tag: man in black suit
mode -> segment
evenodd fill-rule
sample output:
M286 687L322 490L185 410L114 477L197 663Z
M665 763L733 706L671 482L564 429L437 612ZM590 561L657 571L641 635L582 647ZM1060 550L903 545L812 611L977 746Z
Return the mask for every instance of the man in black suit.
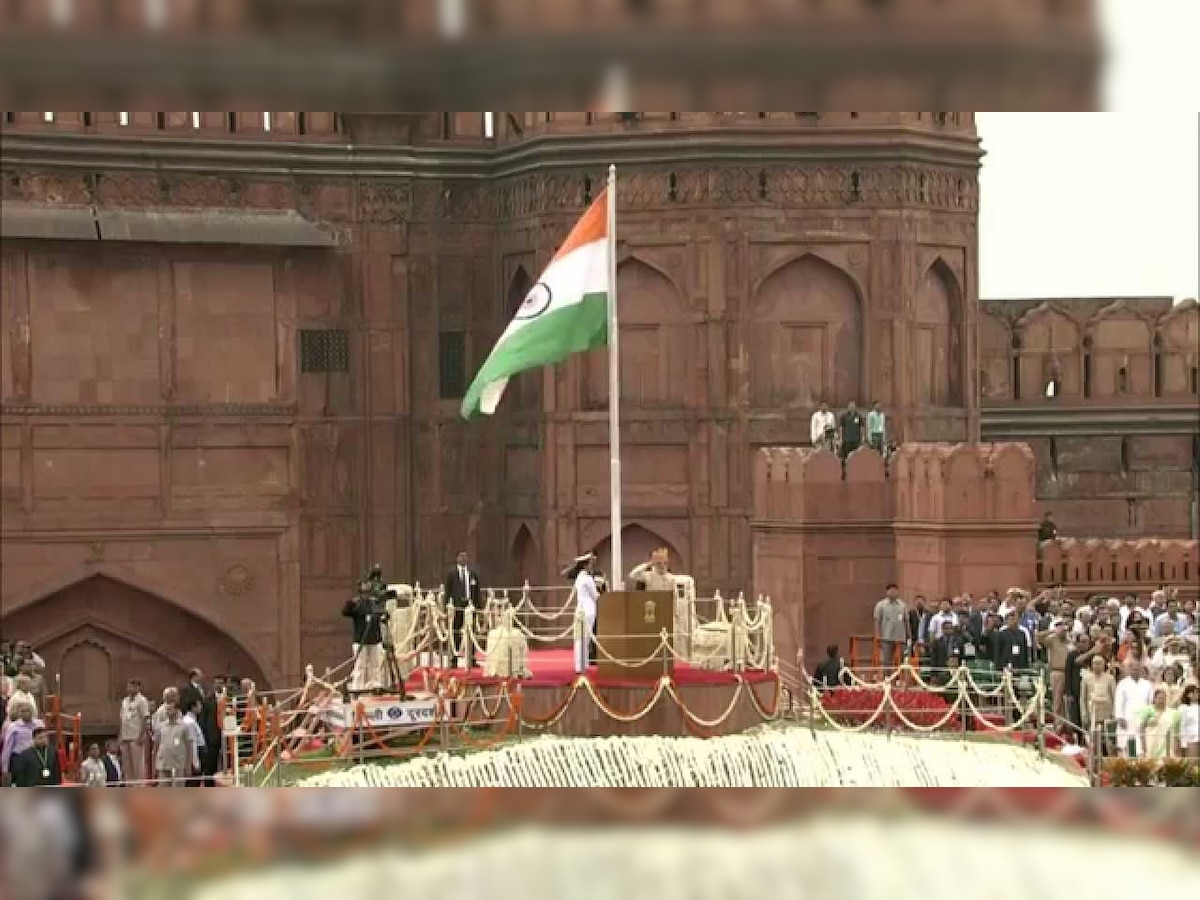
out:
M123 780L120 764L119 747L119 741L109 740L106 744L105 753L102 759L106 775L107 786L119 786Z
M443 588L444 596L448 605L454 607L452 631L456 648L466 647L465 653L468 668L475 668L474 645L467 638L466 627L468 608L478 609L480 605L480 586L478 573L470 567L467 550L461 550L457 553L455 566L447 573Z
M12 787L25 787L61 786L63 782L61 768L56 749L49 744L48 734L45 728L39 725L33 729L33 744L21 753L15 755L10 762L10 769L12 777Z
M1011 609L1007 614L1004 628L999 631L993 645L993 661L997 671L1010 667L1016 672L1028 670L1032 664L1032 645L1029 636L1019 623L1017 612Z
M198 668L193 668L189 673L189 682L180 689L179 705L181 710L190 710L194 702L203 702L204 692L202 681L204 672Z
M223 689L223 680L215 677L212 689L204 692L201 702L201 709L198 723L206 744L201 751L201 771L204 787L215 787L215 775L219 767L222 744L222 724L219 720L220 697Z

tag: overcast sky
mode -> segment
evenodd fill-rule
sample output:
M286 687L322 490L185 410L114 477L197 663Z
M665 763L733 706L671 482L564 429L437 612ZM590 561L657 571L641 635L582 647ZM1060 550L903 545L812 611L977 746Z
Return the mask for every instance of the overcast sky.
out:
M1197 297L1200 278L1200 186L1197 175L1200 164L1200 80L1191 43L1200 32L1200 0L1102 0L1112 56L1105 101L1109 113L1085 114L979 113L979 128L986 152L981 179L981 298L1168 295L1176 298Z

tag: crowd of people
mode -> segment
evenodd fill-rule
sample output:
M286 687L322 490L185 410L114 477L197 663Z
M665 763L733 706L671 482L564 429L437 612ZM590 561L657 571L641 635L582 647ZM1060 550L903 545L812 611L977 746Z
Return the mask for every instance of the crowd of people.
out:
M1002 597L996 590L980 598L967 593L931 604L921 595L906 603L893 583L874 609L874 630L885 666L916 655L934 683L947 684L959 666L983 663L994 670L1028 674L1041 669L1047 672L1052 718L1061 735L1104 756L1116 755L1159 759L1174 756L1200 758L1200 698L1197 661L1199 638L1196 600L1180 600L1175 589L1159 588L1143 599L1129 593L1122 598L1093 596L1076 605L1059 586L1034 595L1016 587Z
M3 723L0 727L0 785L7 787L31 782L52 783L54 778L61 780L61 757L51 745L43 718L46 714L48 693L45 662L26 642L5 640L0 643L0 705L4 712Z
M126 786L216 786L215 775L224 767L223 712L228 707L242 718L257 701L254 683L246 678L230 686L221 676L207 681L202 670L192 669L185 684L164 689L160 703L152 704L143 693L139 679L130 680L119 710L119 733L106 743L91 742L77 770L69 771L61 739L54 741L44 722L46 694L43 661L23 643L5 647L3 692L4 722L0 732L0 770L4 786L24 787L55 786L71 781L89 787Z

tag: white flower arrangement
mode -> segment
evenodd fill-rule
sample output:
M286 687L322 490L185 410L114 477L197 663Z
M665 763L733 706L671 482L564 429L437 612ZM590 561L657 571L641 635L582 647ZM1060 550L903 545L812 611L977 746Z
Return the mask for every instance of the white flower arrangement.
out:
M474 900L592 900L670 900L713 896L726 900L760 900L764 897L828 896L855 900L924 898L959 889L975 875L979 864L1003 859L1010 868L990 874L974 892L993 900L1026 900L1042 886L1062 883L1064 866L1070 870L1071 891L1083 896L1144 896L1147 879L1169 887L1172 896L1200 896L1200 866L1186 848L1134 835L1111 835L1051 827L1010 827L911 817L888 821L862 816L825 816L742 833L713 829L614 829L581 831L538 829L515 830L432 851L393 849L370 853L324 867L291 867L216 882L193 893L193 900L314 900L390 893L408 897L462 897ZM947 865L948 847L960 866ZM1121 865L1096 865L1102 860L1121 860Z
M443 754L388 766L369 765L317 775L301 783L302 787L969 787L1086 787L1086 778L1026 747L995 743L817 731L793 726L711 739L645 737L581 738L544 737L462 757Z

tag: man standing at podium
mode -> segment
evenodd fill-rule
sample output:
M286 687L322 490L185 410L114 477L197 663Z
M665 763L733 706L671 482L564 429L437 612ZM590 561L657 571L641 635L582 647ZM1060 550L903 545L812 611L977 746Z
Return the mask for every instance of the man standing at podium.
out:
M654 551L649 561L638 565L629 574L629 581L636 590L675 592L675 579L668 570L669 558L669 551L665 548L661 548Z
M582 632L574 640L574 665L576 674L582 674L586 671L592 656L598 600L598 590L593 572L596 559L593 553L587 553L576 558L565 573L566 577L573 580L577 606L583 617Z

